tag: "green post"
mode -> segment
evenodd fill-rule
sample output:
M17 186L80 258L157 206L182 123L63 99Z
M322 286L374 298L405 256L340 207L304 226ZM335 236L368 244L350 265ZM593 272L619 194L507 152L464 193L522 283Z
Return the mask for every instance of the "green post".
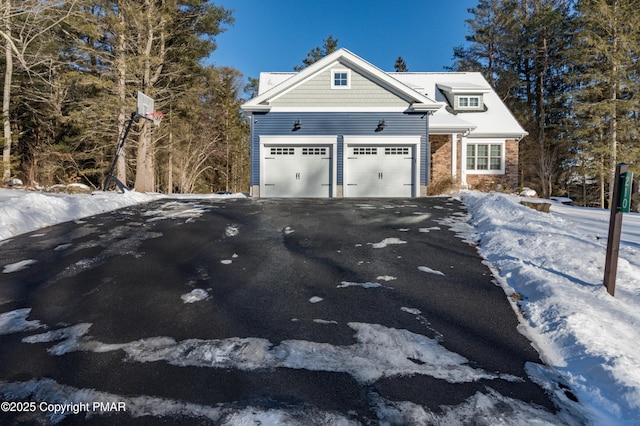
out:
M633 173L628 171L624 173L621 173L620 178L621 193L620 196L619 211L622 213L629 213L630 211L632 189Z

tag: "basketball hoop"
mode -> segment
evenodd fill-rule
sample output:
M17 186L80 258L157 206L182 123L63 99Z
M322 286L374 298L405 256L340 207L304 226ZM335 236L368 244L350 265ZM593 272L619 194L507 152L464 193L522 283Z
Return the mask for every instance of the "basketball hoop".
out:
M159 126L164 116L164 114L159 112L152 112L143 116L144 118L153 122L155 126Z

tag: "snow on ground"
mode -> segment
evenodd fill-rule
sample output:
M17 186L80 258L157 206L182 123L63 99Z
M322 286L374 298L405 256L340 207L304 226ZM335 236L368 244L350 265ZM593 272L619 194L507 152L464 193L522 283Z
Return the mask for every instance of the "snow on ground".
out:
M640 337L640 214L624 214L615 297L610 296L602 284L608 231L609 210L576 207L553 203L549 214L522 206L518 197L501 194L461 193L471 215L470 223L480 253L492 267L499 282L522 313L525 332L537 347L543 359L571 389L584 406L590 410L590 418L599 419L598 424L640 424L640 352L637 348Z
M583 406L592 424L627 425L640 424L640 353L635 349L640 335L640 214L625 214L615 297L609 296L602 284L609 211L552 204L551 213L542 213L521 205L519 197L465 191L458 196L468 206L469 214L454 213L437 224L452 229L464 240L476 244L516 310L521 313L521 329L532 341L549 367L527 365L528 373L552 394L551 382L558 381L568 386ZM427 374L453 381L475 380L492 374L469 367L463 358L438 346L438 340L374 324L350 323L359 343L345 347L337 347L320 343L291 340L275 345L263 339L186 340L176 341L168 337L158 337L114 345L103 344L85 336L92 324L83 323L26 337L24 342L57 342L48 349L53 355L74 351L124 351L131 360L139 362L162 361L176 365L229 366L248 369L268 367L304 368L321 371L344 371L365 384L385 376L403 374ZM88 195L63 195L0 189L0 241L53 224L70 221L139 203L162 199L162 195L111 192ZM437 415L409 402L392 402L372 394L381 423L474 423L474 419L504 419L507 411L512 424L526 424L535 417L541 424L554 424L558 419L520 402L490 392L475 395L459 407L451 407ZM219 420L221 424L240 424L245 421L280 421L287 424L296 413L248 408L243 411L222 406L208 407L147 396L127 398L127 407L139 407L141 413L151 411L158 415L173 413ZM103 394L93 390L72 388L48 379L36 379L22 383L0 383L0 394L52 401L123 400L124 396ZM0 334L30 331L45 327L36 319L28 319L30 310L26 308L0 314ZM172 216L192 218L200 214L199 205L180 206L169 200L149 218ZM350 424L349 420L332 413L316 413L320 424ZM194 303L206 296L206 291L197 289L181 297L184 303ZM397 222L401 225L417 224L429 217L425 212ZM405 241L390 238L370 245L378 249ZM28 265L28 259L19 264L1 265L6 274ZM416 308L406 307L402 310L429 324ZM254 357L249 360L241 349L247 345L254 348ZM225 232L227 237L233 237L239 229L231 223ZM400 347L409 350L411 356L397 354ZM395 277L380 276L378 280L391 280ZM434 226L420 231L437 231ZM197 200L206 196L190 196Z
M51 193L17 190L0 189L0 241L16 235L33 231L54 224L71 221L133 205L167 197L159 194L145 194L129 191L122 193L97 191L92 194L69 194ZM231 195L172 195L171 198L191 198L195 199L212 198L231 198L246 197L240 193ZM180 210L181 204L169 202L158 211L165 211L170 206L177 206L173 216L181 216L200 212L197 206L189 211ZM157 211L147 213L151 216L160 216Z

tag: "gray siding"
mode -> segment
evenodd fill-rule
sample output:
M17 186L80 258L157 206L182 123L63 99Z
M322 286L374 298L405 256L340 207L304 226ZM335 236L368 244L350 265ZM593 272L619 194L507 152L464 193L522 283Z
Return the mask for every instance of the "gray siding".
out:
M333 69L346 69L347 67L337 65L320 73L289 92L273 100L270 105L277 107L367 107L374 105L378 107L408 107L409 103L395 95L371 80L351 69L351 87L347 89L331 89L331 75Z
M347 135L421 136L420 185L426 185L428 173L428 156L429 150L427 145L428 121L428 116L416 114L392 113L388 112L344 113L312 112L300 113L284 112L272 113L254 114L252 118L251 165L251 185L259 185L260 172L259 135L298 135L302 136L319 135L337 135L337 142L337 184L342 186L343 166L342 162L343 140L342 136ZM375 131L379 120L385 120L386 127L380 134ZM293 127L296 120L301 120L303 128L294 132Z

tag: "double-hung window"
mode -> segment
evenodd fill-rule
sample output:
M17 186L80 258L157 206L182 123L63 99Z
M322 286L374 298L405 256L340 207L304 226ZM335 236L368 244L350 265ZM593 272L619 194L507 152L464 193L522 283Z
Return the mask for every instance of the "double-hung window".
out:
M467 143L466 154L466 170L478 173L484 173L488 174L495 173L504 173L504 145L501 143Z

